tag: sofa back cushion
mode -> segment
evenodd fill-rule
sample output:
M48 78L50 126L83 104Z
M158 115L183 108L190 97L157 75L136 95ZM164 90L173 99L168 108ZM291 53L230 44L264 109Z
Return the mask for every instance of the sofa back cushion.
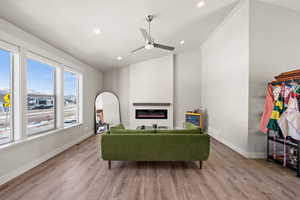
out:
M189 122L185 122L184 125L185 129L200 129L200 127L195 125L194 124Z
M174 130L157 130L156 133L159 134L200 134L202 133L200 129L176 129Z
M126 129L111 129L110 133L113 134L154 134L155 132L155 130L142 130Z
M125 129L124 125L121 123L117 125L110 128L111 130L116 129L121 129L121 130Z

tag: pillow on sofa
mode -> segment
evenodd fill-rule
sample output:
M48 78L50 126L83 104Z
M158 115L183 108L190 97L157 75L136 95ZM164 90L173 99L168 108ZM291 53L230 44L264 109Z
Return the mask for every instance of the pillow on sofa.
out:
M200 134L202 133L200 129L176 129L174 130L157 130L156 133L159 134Z
M124 125L121 123L117 125L110 128L111 130L114 129L121 129L121 130L125 129Z
M201 128L197 126L192 123L188 122L185 122L184 125L185 129L199 129Z
M155 130L143 130L127 129L111 129L111 134L154 134L155 132Z

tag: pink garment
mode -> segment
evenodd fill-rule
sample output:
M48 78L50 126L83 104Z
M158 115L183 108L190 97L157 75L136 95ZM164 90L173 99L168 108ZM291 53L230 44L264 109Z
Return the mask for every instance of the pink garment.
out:
M273 108L274 108L274 98L272 90L272 85L268 85L267 95L265 100L264 111L261 119L260 126L260 131L264 133L267 133L268 129L267 130L267 125L271 116Z

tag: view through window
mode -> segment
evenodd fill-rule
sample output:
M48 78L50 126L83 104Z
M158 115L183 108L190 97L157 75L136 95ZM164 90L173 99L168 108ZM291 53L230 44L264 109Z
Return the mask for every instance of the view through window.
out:
M55 128L55 112L56 108L55 101L55 68L47 64L38 61L33 59L28 59L27 64L27 93L28 115L28 126L27 124L28 131L28 135L31 135L47 131Z
M71 72L65 71L64 74L64 127L69 126L75 124L79 122L79 118L78 95L79 80L77 74Z
M0 49L0 144L9 143L12 139L12 106L10 101L11 97L11 52L4 50Z

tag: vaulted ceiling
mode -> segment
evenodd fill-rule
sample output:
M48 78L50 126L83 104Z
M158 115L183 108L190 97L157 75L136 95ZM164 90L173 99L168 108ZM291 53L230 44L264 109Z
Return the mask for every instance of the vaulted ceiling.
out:
M123 66L140 61L168 54L169 52L162 50L143 50L132 55L130 51L140 46L144 43L143 39L138 29L142 27L146 28L145 17L149 14L153 14L156 16L152 24L152 35L159 43L174 45L178 52L188 49L197 47L231 10L237 0L212 0L206 1L206 5L202 8L197 7L198 0L90 0L4 0L0 2L0 16L6 20L49 43L56 47L65 51L84 62L100 69L105 70L110 68ZM101 34L94 34L94 28L101 28ZM180 45L180 40L185 40L185 45ZM118 55L124 58L122 60L117 60Z
M206 0L206 5L201 8L197 8L197 3L201 0L80 0L2 0L0 3L0 17L10 22L56 47L70 54L84 62L101 70L106 70L115 67L119 67L168 54L169 52L162 50L155 49L149 50L143 50L133 54L129 52L145 43L138 29L147 27L145 20L146 15L150 14L154 14L155 18L152 24L152 36L160 43L172 45L176 47L176 53L190 49L197 48L220 23L239 0ZM277 3L290 1L294 0L263 0ZM93 33L95 28L100 28L101 33L97 34ZM186 44L182 45L179 42L184 39ZM117 60L118 55L122 57L122 60Z

